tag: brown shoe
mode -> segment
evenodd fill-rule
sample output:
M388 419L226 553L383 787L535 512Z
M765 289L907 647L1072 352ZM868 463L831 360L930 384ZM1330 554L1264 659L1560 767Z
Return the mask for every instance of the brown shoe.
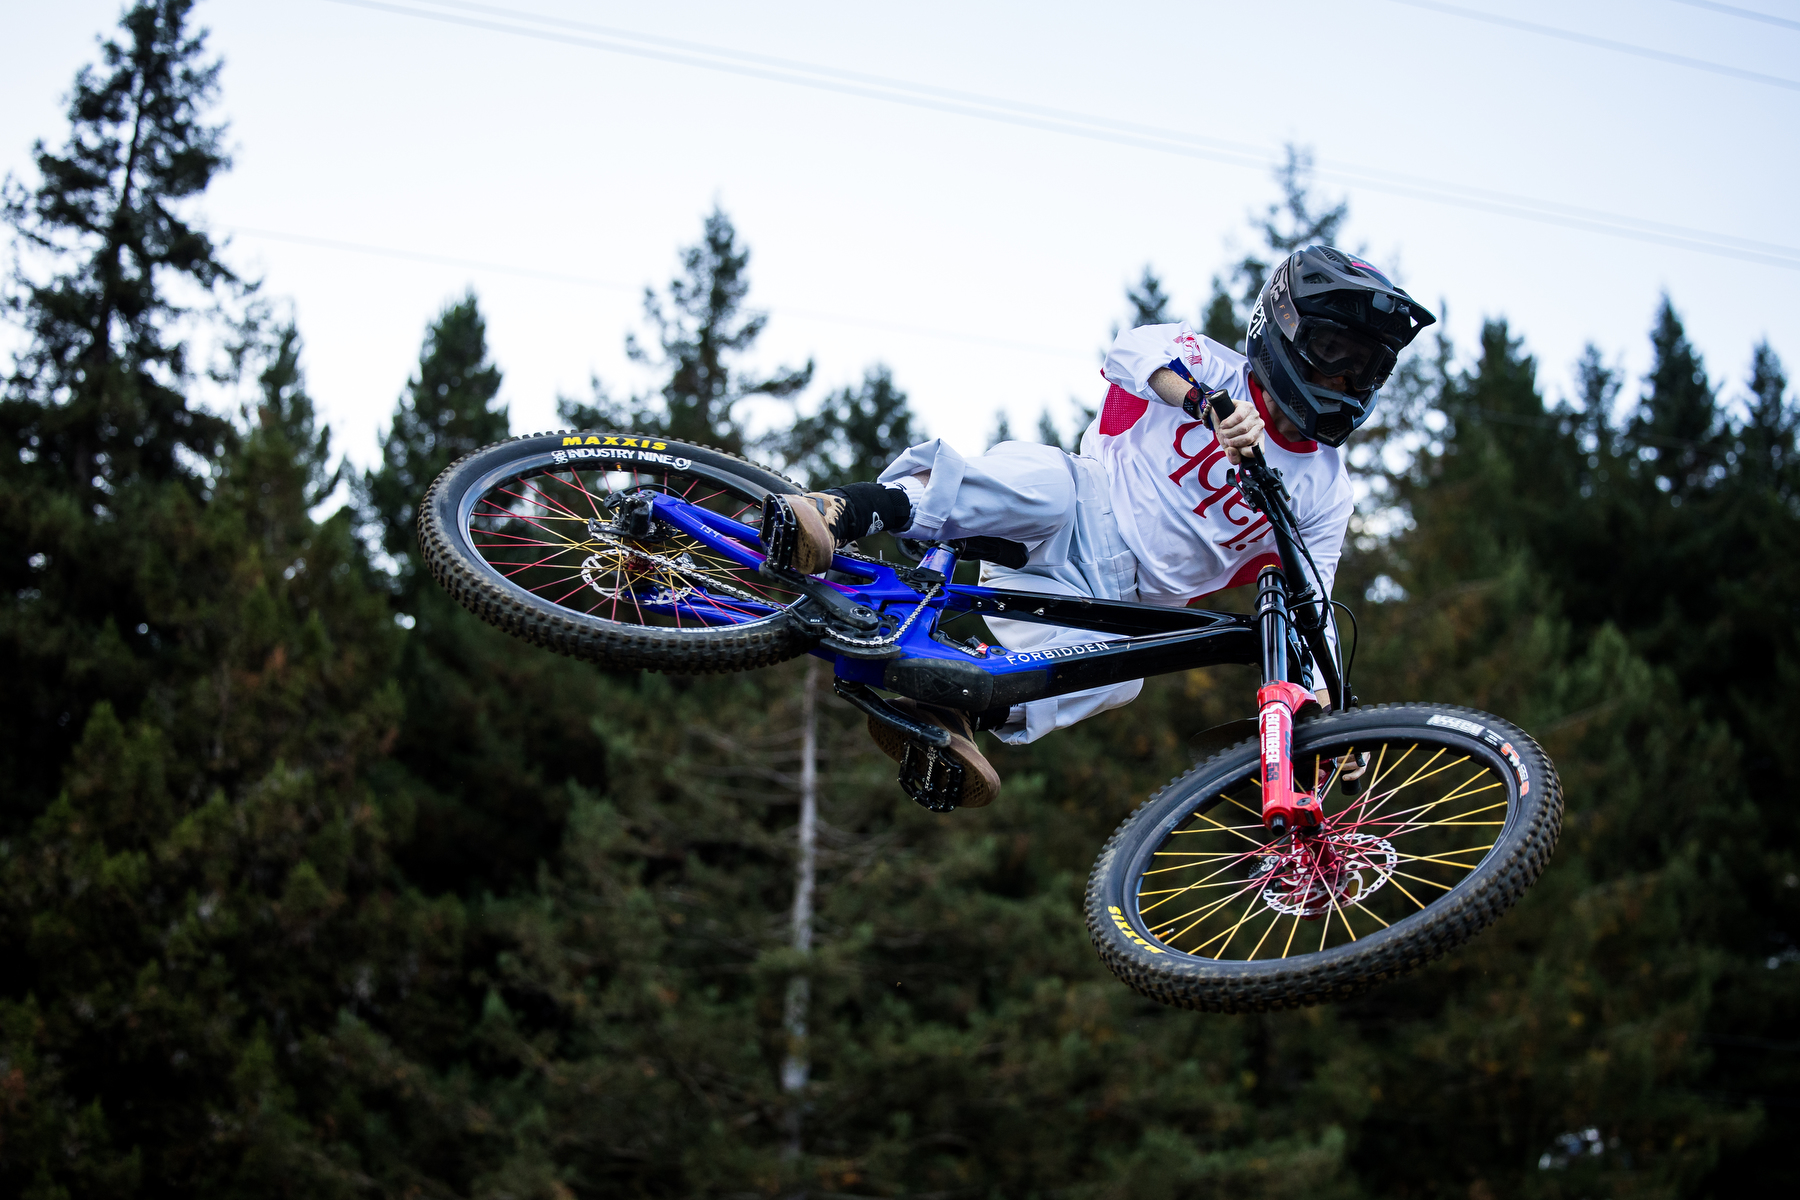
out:
M779 509L791 516L794 533L789 561L778 565L790 566L803 574L817 574L829 568L835 551L841 544L834 531L841 527L847 504L843 497L827 492L815 492L801 495L770 495L765 506L764 530L772 529L777 518L772 510ZM788 547L771 542L771 559L778 559Z
M941 751L910 738L891 726L870 717L869 731L878 748L901 765L900 784L915 801L938 812L955 807L973 808L989 805L998 795L1002 783L997 772L973 742L974 728L968 713L900 698L888 702L908 717L922 724L937 725L951 734L950 745ZM951 789L943 769L946 763L960 769L960 784Z

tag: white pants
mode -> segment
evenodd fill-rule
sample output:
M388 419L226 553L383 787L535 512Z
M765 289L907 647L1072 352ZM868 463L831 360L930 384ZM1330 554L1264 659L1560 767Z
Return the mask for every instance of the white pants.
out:
M1015 570L983 562L980 583L997 588L1135 602L1137 562L1118 534L1105 469L1097 459L1076 456L1039 443L1001 442L983 455L967 458L938 439L909 449L880 475L880 482L905 486L913 503L913 525L901 535L922 540L950 540L973 536L999 537L1023 543L1031 553L1025 567ZM1009 744L1024 744L1100 712L1127 704L1141 693L1141 679L1015 705L1006 723L994 733ZM1013 651L1040 650L1125 636L989 617L988 626L1002 645Z

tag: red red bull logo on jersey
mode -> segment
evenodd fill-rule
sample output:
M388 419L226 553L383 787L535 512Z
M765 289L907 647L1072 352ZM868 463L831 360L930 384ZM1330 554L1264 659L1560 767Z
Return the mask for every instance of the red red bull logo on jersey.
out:
M1202 366L1205 360L1205 356L1197 336L1190 332L1183 332L1174 339L1179 354L1191 371Z

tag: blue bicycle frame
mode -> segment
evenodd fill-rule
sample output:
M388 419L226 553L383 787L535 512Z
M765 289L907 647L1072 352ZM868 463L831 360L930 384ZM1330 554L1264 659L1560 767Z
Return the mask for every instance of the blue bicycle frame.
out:
M644 606L715 625L743 623L786 611L819 635L812 653L833 663L837 692L856 706L936 745L948 740L940 729L919 727L874 694L872 687L975 713L1148 676L1219 664L1262 664L1264 682L1301 678L1305 657L1289 616L1283 571L1265 567L1256 616L990 588L952 583L957 558L947 546L934 545L916 569L839 554L832 563L833 574L859 581L850 585L770 568L755 528L663 493L653 497L653 516L737 565L773 576L805 597L784 608L736 596L728 606L699 593L667 594ZM1050 650L1016 652L974 641L955 642L940 631L944 623L967 613L1091 631L1108 637ZM1334 708L1343 706L1334 671L1329 672ZM1278 537L1289 574L1295 573L1291 549Z

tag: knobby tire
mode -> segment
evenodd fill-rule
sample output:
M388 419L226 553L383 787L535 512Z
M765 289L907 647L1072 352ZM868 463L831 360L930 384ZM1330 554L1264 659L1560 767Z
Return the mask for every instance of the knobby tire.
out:
M1151 796L1114 833L1092 868L1085 896L1087 927L1102 958L1119 978L1141 994L1172 1006L1224 1013L1286 1009L1341 1000L1424 965L1472 938L1513 906L1544 870L1559 835L1564 800L1554 766L1529 736L1503 720L1468 709L1426 703L1371 706L1300 722L1294 733L1295 766L1349 747L1416 744L1422 763L1434 752L1479 784L1482 795L1454 796L1438 805L1476 809L1474 819L1441 822L1459 828L1438 835L1458 843L1492 835L1494 842L1479 855L1460 847L1415 863L1406 853L1380 858L1430 824L1428 812L1382 829L1378 813L1387 779L1365 791L1362 810L1332 791L1325 815L1376 816L1341 826L1363 830L1356 900L1317 884L1297 901L1282 891L1254 890L1271 841L1251 803L1223 801L1257 794L1260 743L1254 738L1211 757ZM1193 921L1187 941L1198 943L1214 919L1221 927L1203 946L1182 946L1156 908L1170 895L1196 913L1219 903L1206 899L1205 887L1240 898ZM1409 901L1418 909L1390 922L1355 910L1391 901L1396 917ZM1312 952L1310 942L1335 939L1343 943ZM1450 866L1471 868L1452 883ZM1189 847L1223 846L1209 856ZM1322 929L1307 904L1324 913Z
M483 497L504 493L510 505L539 489L529 481L561 472L583 486L577 471L604 479L620 472L633 478L677 475L700 480L751 511L770 493L794 494L802 490L792 481L720 449L639 435L564 431L521 436L477 450L452 464L434 482L421 503L416 526L425 563L437 582L476 617L526 642L612 669L642 669L686 675L744 670L784 661L805 651L812 641L785 612L738 624L670 626L645 619L613 619L618 613L600 616L579 606L594 598L578 589L568 597L537 593L522 586L480 551L470 531L471 511L484 503Z

